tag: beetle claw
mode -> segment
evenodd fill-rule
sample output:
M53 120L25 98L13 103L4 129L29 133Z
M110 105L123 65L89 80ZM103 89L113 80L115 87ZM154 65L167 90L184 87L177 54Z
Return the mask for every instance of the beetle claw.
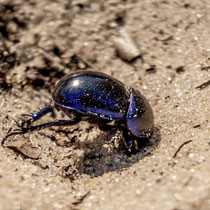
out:
M29 129L24 127L23 127L21 122L21 124L16 121L15 121L18 126L19 127L21 128L16 129L11 132L10 132L12 128L10 128L7 134L3 139L1 142L1 145L4 146L4 144L7 138L14 135L20 134L24 134L26 129L27 130Z
M22 134L23 134L22 130L19 130L20 131L15 131L7 134L3 139L1 142L1 145L4 146L4 144L7 138L13 135ZM15 129L17 130L19 129Z

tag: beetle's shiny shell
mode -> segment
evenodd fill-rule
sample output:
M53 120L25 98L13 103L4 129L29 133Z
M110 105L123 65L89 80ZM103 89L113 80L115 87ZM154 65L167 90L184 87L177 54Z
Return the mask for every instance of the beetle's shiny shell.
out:
M96 116L108 120L113 120L122 119L124 116L128 107L128 102L129 98L126 92L124 84L117 80L109 76L102 73L86 71L80 71L66 76L61 79L56 86L54 93L52 95L52 100L59 106L86 114Z

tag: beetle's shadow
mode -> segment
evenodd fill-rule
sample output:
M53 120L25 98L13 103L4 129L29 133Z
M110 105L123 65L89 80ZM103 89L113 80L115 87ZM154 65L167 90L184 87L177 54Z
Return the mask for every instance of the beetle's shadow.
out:
M116 149L112 146L108 147L108 148L103 146L106 137L104 135L94 138L92 142L87 144L87 142L80 144L80 147L85 148L85 157L82 164L84 168L83 173L95 177L100 176L106 173L113 171L120 171L124 168L127 168L131 166L135 163L138 162L145 157L150 155L158 146L161 139L159 128L155 128L153 134L149 140L143 140L138 143L139 147L138 151L134 154L129 153L125 148L124 144L122 142Z

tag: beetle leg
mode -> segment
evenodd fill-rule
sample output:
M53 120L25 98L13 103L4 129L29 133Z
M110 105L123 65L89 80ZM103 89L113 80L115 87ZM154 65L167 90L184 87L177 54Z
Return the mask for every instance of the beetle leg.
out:
M31 114L22 114L22 116L30 116L31 118L22 122L20 126L21 127L22 127L26 124L28 128L30 125L30 124L41 118L43 116L47 114L48 113L53 111L53 107L50 105L46 107L35 113Z
M29 131L31 129L29 129L30 124L37 120L46 114L50 112L52 112L53 108L51 105L48 106L42 109L40 109L40 111L33 114L22 114L25 116L29 116L32 118L28 120L23 121L20 125L17 121L15 121L18 126L19 128L20 126L20 129L16 129L12 132L10 132L11 128L9 131L9 133L5 136L1 142L1 145L3 145L6 139L10 136L19 134L23 134ZM24 126L26 123L27 127L25 129Z
M103 125L99 125L98 128L102 131L110 131L110 130L118 128L118 125L111 125L105 124Z
M33 114L20 114L23 116L33 117Z
M136 152L137 151L135 145L136 147L135 143L135 139L134 141L130 136L128 140L129 141L125 141L124 137L123 140L123 141L126 148L128 152L128 155L135 154Z
M22 128L22 132L23 134L29 132L36 131L34 130L39 130L49 127L55 126L59 126L72 125L70 126L77 124L80 120L80 118L77 118L73 120L57 120L50 122L45 123L38 125L34 126L24 127Z
M130 133L131 132L128 132L127 128L123 126L119 127L118 127L115 135L113 136L111 141L113 141L119 144L119 141L122 140L125 147L128 153L128 155L135 154L137 150L136 148L136 144L135 140Z
M56 126L73 125L77 124L81 119L80 117L77 117L72 120L58 120L42 124L34 126L24 127L23 127L19 129L17 129L13 132L9 133L5 136L1 142L2 147L8 137L12 136L13 135L21 134L25 134L25 133L37 130L39 130L43 129L47 127Z
M120 142L123 138L123 133L122 129L118 128L117 129L114 135L109 142L110 143L113 145L115 146L113 147L118 147Z
M118 147L121 140L123 143L128 152L128 155L136 153L136 143L134 139L130 133L131 132L128 132L127 128L123 126L120 126L120 123L112 125L107 124L101 125L99 127L100 130L104 131L108 131L114 129L116 130L114 136L108 142L114 146L114 147Z

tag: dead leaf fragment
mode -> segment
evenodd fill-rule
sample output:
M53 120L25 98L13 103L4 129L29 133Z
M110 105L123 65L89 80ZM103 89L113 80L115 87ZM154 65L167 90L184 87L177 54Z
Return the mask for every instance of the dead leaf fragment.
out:
M9 148L13 149L21 153L25 156L33 159L38 159L40 155L40 151L36 148L32 146L30 142L26 139L17 139L19 140L11 141L6 142L4 146L8 147Z

